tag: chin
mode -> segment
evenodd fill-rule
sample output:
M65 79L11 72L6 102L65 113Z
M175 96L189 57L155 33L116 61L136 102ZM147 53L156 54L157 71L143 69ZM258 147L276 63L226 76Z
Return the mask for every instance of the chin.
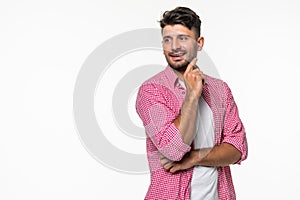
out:
M172 62L169 62L169 64L172 68L176 70L181 71L184 69L184 71L187 67L189 63L190 62L184 61L180 61L182 62L174 62L176 63Z
M172 68L175 70L182 72L184 72L186 69L188 65L189 64L184 63L186 64L176 64L178 65L174 64L170 64L169 62L169 64L171 67Z

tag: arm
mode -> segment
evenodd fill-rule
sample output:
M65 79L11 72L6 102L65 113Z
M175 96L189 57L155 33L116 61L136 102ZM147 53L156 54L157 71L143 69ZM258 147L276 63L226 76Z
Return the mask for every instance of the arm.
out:
M195 150L194 157L195 155L194 164L195 165L199 165L203 166L216 167L229 166L227 165L233 164L239 161L241 157L241 152L234 147L233 145L227 143L223 143L217 146L216 146L211 149L207 150L208 149L199 150Z
M181 160L186 153L190 151L191 147L183 142L181 135L178 129L173 122L177 115L179 111L178 105L176 105L177 101L173 100L177 98L174 93L167 88L163 85L155 83L146 83L141 86L138 93L136 103L136 110L143 123L147 137L147 140L151 140L151 141L156 148L151 151L158 151L166 157L171 160L177 161Z
M181 114L177 115L179 111L174 111L174 99L177 98L174 93L164 86L157 83L149 83L142 85L137 95L136 108L138 114L142 120L148 137L156 147L159 152L169 159L175 161L179 161L191 149L190 145L194 138L194 132L198 101L202 91L202 83L203 75L199 69L192 69L196 61L195 59L189 66L186 73L184 74L187 93L185 100L180 110Z
M202 91L204 76L202 72L201 72L199 68L194 68L194 67L196 63L196 59L193 59L189 65L188 66L182 77L184 81L186 88L186 94L185 99L182 105L180 113L174 121L175 126L178 128L181 134L183 141L190 146L195 137L195 128L197 117L199 99L201 95Z
M219 145L212 148L201 149L193 150L186 154L181 161L177 162L173 162L161 156L161 163L165 169L171 172L172 173L174 173L178 171L188 169L194 166L201 165L201 166L214 167L220 167L227 166L231 164L234 164L240 160L241 156L241 152L235 148L235 147L230 144L226 143L223 143Z
M224 82L224 86L226 93L226 107L224 123L223 134L224 138L220 145L218 145L212 148L196 150L192 151L188 154L179 162L171 162L161 157L161 163L165 169L175 172L179 170L187 169L196 165L209 166L216 167L223 166L227 166L231 164L239 163L247 157L248 148L247 143L245 131L242 123L240 119L238 114L238 110L230 90L228 86Z
M174 121L175 126L179 129L179 131L183 140L186 144L191 145L192 142L195 137L195 128L197 117L197 108L199 99L193 95L189 95L187 94L184 101L179 114Z

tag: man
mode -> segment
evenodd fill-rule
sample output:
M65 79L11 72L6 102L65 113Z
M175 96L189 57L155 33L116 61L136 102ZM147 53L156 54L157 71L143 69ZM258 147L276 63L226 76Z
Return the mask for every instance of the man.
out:
M204 74L196 65L197 52L203 48L204 38L200 36L200 30L201 22L197 14L189 8L178 7L173 10L165 12L160 22L163 40L162 44L165 57L168 63L166 69L143 83L138 92L136 103L136 110L143 122L147 136L146 142L147 148L147 154L151 176L151 182L145 199L164 199L168 200L177 199L185 200L190 199L220 199L236 199L229 165L242 162L247 156L247 142L244 128L238 114L238 110L230 90L226 83L220 80Z

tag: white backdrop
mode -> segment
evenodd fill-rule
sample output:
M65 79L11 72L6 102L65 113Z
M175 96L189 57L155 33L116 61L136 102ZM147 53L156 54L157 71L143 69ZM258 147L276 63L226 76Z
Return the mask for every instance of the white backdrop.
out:
M0 1L0 89L1 93L0 104L0 199L10 200L23 199L37 200L70 199L76 200L86 199L90 200L109 199L143 199L149 183L149 174L136 175L118 172L104 166L89 153L83 145L77 132L73 116L73 92L76 78L82 65L91 52L108 39L123 32L143 28L160 28L157 22L165 10L169 10L181 5L190 7L199 14L203 22L202 31L205 41L205 50L216 65L221 78L229 84L239 108L240 114L246 128L249 146L249 158L241 165L232 167L233 177L238 199L295 199L299 187L297 182L300 177L298 153L300 100L299 89L300 64L298 46L300 42L300 25L299 1L293 0L282 1L256 0L246 2L234 0L224 1L181 1L177 0L127 1L116 0L106 1L70 1L66 0L42 1ZM145 152L144 141L117 135L108 136L110 142L128 152L136 152L141 154ZM129 101L129 108L133 121L137 120L134 112L133 101ZM99 90L95 99L100 101L103 94L114 89L108 87L99 95ZM107 126L115 130L115 124L107 118ZM100 121L106 119L101 119L100 111L95 109ZM142 60L146 65L151 61Z

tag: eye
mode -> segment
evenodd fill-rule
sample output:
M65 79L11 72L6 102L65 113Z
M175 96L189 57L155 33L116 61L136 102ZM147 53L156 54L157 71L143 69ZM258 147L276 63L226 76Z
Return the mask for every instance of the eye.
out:
M184 41L188 40L188 36L184 35L180 35L179 38L180 41Z
M163 43L167 44L171 42L171 38L167 37L163 39Z

